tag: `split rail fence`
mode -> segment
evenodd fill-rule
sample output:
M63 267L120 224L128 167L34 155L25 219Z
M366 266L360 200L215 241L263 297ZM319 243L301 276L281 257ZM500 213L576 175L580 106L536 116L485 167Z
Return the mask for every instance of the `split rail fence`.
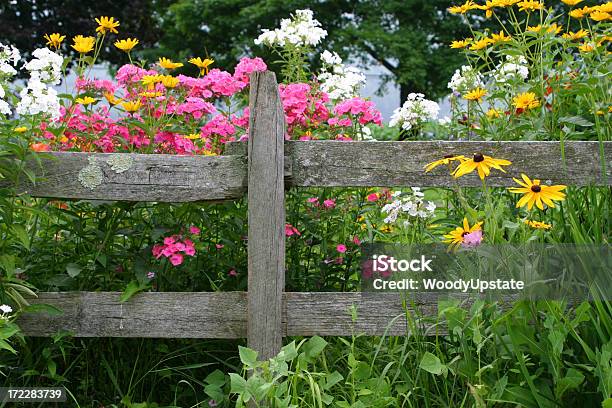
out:
M130 154L131 166L125 171L115 172L107 162L114 154L67 152L53 153L54 159L44 161L44 180L22 188L32 196L65 199L172 202L233 200L248 194L248 292L150 292L139 294L125 303L119 303L119 292L42 292L32 303L46 303L63 310L62 316L39 313L24 314L18 322L25 334L31 336L51 336L59 330L69 330L79 337L218 338L247 338L249 346L259 351L261 358L269 358L280 349L283 336L307 336L314 335L341 336L353 333L402 335L406 333L406 313L418 308L421 314L435 315L437 311L435 295L421 293L407 306L397 293L284 293L285 257L285 187L306 187L452 186L446 168L424 174L424 164L448 154L470 154L478 152L513 161L511 173L494 172L487 180L490 186L512 186L512 176L523 172L548 182L582 186L591 185L611 186L612 142L567 141L564 145L564 160L559 142L499 142L443 141L393 142L285 141L285 120L274 73L265 72L252 74L250 94L250 136L247 150L243 144L230 145L224 155L215 157ZM100 163L104 181L93 188L83 187L76 175L92 161ZM457 179L460 186L480 186L481 182L474 174ZM348 312L352 305L358 310L356 322Z

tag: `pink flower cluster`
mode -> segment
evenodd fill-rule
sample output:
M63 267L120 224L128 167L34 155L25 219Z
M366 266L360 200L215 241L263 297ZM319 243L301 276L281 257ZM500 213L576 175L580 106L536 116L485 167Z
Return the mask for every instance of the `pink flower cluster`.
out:
M285 226L285 235L289 237L294 235L299 236L301 236L301 234L297 228L292 225L288 223L286 223Z
M328 94L322 92L313 94L311 86L305 83L296 83L294 84L280 85L279 88L280 97L282 102L288 127L288 132L291 136L295 127L315 127L329 118L329 111L325 105L329 100Z
M189 256L194 256L196 252L194 243L191 239L186 238L179 234L169 236L164 238L163 244L155 244L152 249L153 256L157 259L161 258L162 256L168 259L172 265L177 266L183 263L184 259L184 255ZM196 235L200 233L200 229L193 226L190 229L190 233Z
M316 207L322 206L323 208L327 209L331 209L335 208L336 204L335 200L333 199L325 199L321 205L320 200L318 197L312 197L307 199L307 202L314 205Z
M246 87L249 83L249 76L252 72L259 71L263 72L263 71L267 70L267 66L261 58L257 57L255 58L242 58L236 66L234 72L234 78L244 83Z
M333 126L348 127L353 126L353 120L357 120L361 125L365 125L371 123L381 126L382 124L382 115L376 108L374 102L357 97L342 101L334 107L333 112L335 117L329 119L328 123Z

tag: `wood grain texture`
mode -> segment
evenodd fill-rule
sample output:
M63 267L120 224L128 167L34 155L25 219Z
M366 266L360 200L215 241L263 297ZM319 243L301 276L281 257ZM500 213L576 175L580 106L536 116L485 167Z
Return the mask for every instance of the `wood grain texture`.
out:
M274 73L268 71L251 73L250 84L250 114L248 152L248 311L249 318L247 330L249 347L259 352L259 358L267 359L277 354L282 346L282 295L284 290L285 256L284 146L285 122L284 114Z
M17 322L25 334L31 336L52 336L60 330L69 330L77 337L132 337L155 338L245 338L247 334L247 292L147 292L136 295L127 302L119 303L120 292L43 292L30 303L51 305L63 310L63 315L51 316L45 313L31 313L22 315ZM304 336L319 335L338 336L356 334L383 335L389 326L388 335L406 335L406 309L412 318L419 320L419 316L437 317L437 297L432 294L418 294L407 303L405 310L403 297L396 293L307 293L291 292L282 294L282 316L277 334L285 336ZM419 323L433 335L434 329L429 322L422 319ZM354 304L358 319L353 321L350 310ZM254 316L254 320L266 321L269 311L262 316ZM444 333L443 328L438 327L439 332Z
M48 292L39 294L38 298L31 301L32 304L42 303L54 306L62 310L63 314L59 316L51 316L45 313L33 313L21 315L17 323L28 336L50 336L61 330L69 330L79 337L135 337L158 338L246 338L246 292L214 292L210 293L150 292L137 295L124 304L119 302L120 292Z
M456 181L460 186L481 186L481 181L475 173L455 179L449 176L447 167L442 165L429 173L424 172L424 165L450 154L470 156L478 152L497 158L510 160L513 164L506 168L506 173L493 169L486 182L491 186L511 186L515 184L512 178L524 173L533 178L539 178L545 183L560 183L570 185L610 185L612 181L612 142L603 142L603 148L607 174L603 174L599 142L565 142L565 166L559 142L483 142L437 141L393 142L287 141L286 154L292 158L290 184L294 186L311 186L328 187L351 186L454 186Z
M185 202L208 200L224 200L238 198L245 194L247 175L246 159L242 156L189 156L146 154L112 154L69 152L56 152L43 162L43 169L35 171L44 178L35 185L26 184L20 189L33 196L55 198L131 201ZM79 173L91 164L92 156L102 175L101 183L93 188L86 187L79 179ZM118 156L128 157L131 165L126 171L115 171L109 162Z

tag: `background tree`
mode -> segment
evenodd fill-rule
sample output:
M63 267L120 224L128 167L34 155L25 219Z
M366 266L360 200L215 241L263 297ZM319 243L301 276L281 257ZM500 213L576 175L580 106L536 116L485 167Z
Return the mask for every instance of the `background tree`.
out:
M93 35L97 24L93 19L100 16L112 16L120 21L119 36L112 35L106 43L107 48L103 53L103 59L115 64L126 63L125 54L112 45L116 38L135 37L139 39L142 48L154 47L161 36L158 10L164 10L174 1L170 0L132 0L128 2L108 0L85 1L81 0L6 0L0 2L0 42L14 44L24 53L45 45L44 34L58 32L66 36L63 47L64 51L72 51L69 46L74 35Z
M390 74L383 78L387 81L394 81L400 85L402 101L411 92L422 92L433 98L447 94L446 85L453 72L463 61L461 54L447 47L451 40L468 36L469 30L459 17L450 15L446 9L453 3L448 0L378 0L346 1L342 0L317 2L298 0L289 1L273 0L177 0L160 16L163 35L155 54L177 55L185 57L207 53L215 59L220 66L229 68L241 55L254 54L273 61L268 50L254 46L253 39L257 37L263 28L276 28L281 18L287 18L295 9L310 8L329 34L320 48L334 50L344 57L351 56L352 60L366 66L378 62L389 70Z

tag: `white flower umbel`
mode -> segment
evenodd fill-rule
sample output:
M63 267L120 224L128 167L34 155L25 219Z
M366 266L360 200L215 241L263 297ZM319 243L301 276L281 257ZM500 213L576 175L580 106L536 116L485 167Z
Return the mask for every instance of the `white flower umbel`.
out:
M63 57L50 50L47 48L40 48L35 50L32 54L34 58L25 64L24 68L29 71L32 79L37 79L41 82L48 84L55 85L59 83L61 78L61 69L63 62Z
M484 87L484 80L483 75L469 65L466 65L456 70L450 81L447 85L449 89L456 93L461 94L473 89L480 87Z
M31 78L28 83L27 87L20 92L20 97L21 99L16 108L16 112L20 115L33 115L42 114L50 116L53 120L59 118L60 114L60 105L57 93L54 89L46 86L46 85L36 78Z
M0 305L0 312L2 312L4 314L8 314L12 312L13 310L11 306L5 304L1 304L3 305Z
M528 78L529 74L528 62L526 58L522 56L515 56L507 55L505 61L499 64L493 72L493 77L497 83L503 83L517 79L524 80Z
M413 221L419 219L425 219L430 217L434 214L436 207L435 203L423 199L424 195L418 187L412 187L410 192L394 192L393 196L395 199L391 203L387 204L382 208L382 212L387 215L383 222L389 224L397 222L398 218L405 218L402 225L408 225Z
M427 121L437 119L440 109L438 103L425 99L423 94L419 93L410 93L407 99L402 106L402 107L395 109L390 119L389 125L393 127L398 126L405 130L410 130L418 126Z
M13 46L10 46L0 43L0 114L9 115L12 113L10 105L3 99L5 96L6 92L4 87L8 85L12 81L12 77L18 72L14 68L20 59L20 53L18 49Z
M276 46L280 47L284 47L289 44L299 47L304 46L315 46L319 44L321 40L327 36L327 31L321 28L320 22L313 17L313 12L308 9L303 10L296 10L290 19L282 19L280 27L273 30L264 29L259 37L255 41L255 45L263 44L272 47Z
M330 52L326 50L321 55L321 59L323 63L323 68L321 72L317 77L320 84L321 89L328 94L331 100L349 99L359 95L359 91L366 84L366 77L357 67L348 67L343 65L341 57L335 52Z

